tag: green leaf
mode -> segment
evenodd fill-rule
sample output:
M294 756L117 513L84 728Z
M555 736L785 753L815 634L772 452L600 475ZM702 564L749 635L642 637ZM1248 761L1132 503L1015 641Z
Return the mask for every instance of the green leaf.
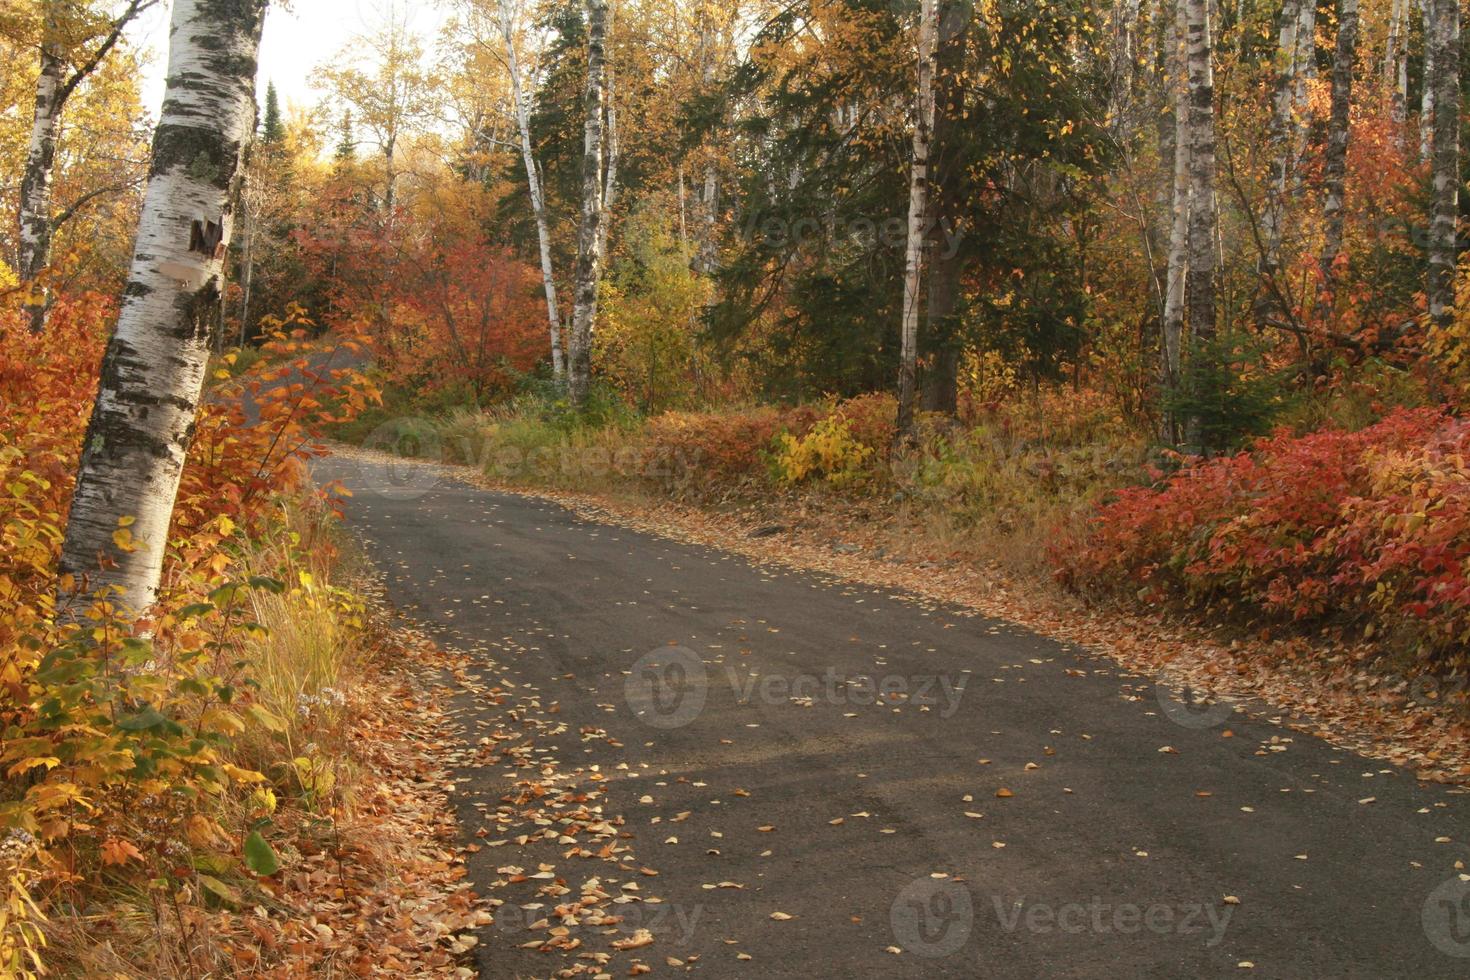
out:
M275 852L258 831L252 831L245 839L243 845L243 854L246 867L257 875L268 876L279 870L279 860Z
M211 603L219 609L225 609L233 604L237 595L243 587L237 583L227 583L211 591L208 596Z
M286 726L283 720L259 704L250 704L245 710L248 715L266 730L273 732L286 732Z
M116 723L116 727L125 731L147 731L159 728L166 727L169 723L169 719L160 713L153 706L149 705L140 711L119 718Z
M199 873L197 876L203 888L227 906L234 908L239 906L242 901L240 892L235 888L208 874Z

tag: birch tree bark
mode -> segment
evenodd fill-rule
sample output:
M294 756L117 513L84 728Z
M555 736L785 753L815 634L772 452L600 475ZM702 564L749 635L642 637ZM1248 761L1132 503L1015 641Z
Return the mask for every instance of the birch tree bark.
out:
M1191 209L1189 171L1190 152L1188 87L1181 45L1186 32L1185 0L1175 0L1174 27L1167 35L1167 74L1173 93L1174 152L1172 205L1162 330L1163 340L1163 369L1166 386L1178 384L1181 370L1181 354L1185 301L1185 279L1188 266L1188 237Z
M935 55L938 18L936 0L922 0L918 27L916 88L903 300L900 335L901 340L896 440L905 441L912 439L915 414L917 342L924 245L928 212L927 201L930 142L935 113L933 88L936 64Z
M582 206L574 284L575 294L568 363L568 389L572 405L579 409L585 404L591 373L591 336L597 309L602 260L600 227L604 218L603 179L603 159L605 84L605 47L608 0L586 0L588 19L588 55L584 99L585 114Z
M22 281L34 283L49 263L52 234L51 178L60 128L64 66L58 44L50 36L42 42L40 72L38 77L32 129L20 191L18 272ZM44 289L34 287L26 299L24 309L32 332L39 333L44 330L49 300ZM47 35L54 33L54 18L48 15Z
M156 0L132 0L108 27L97 47L77 67L69 72L60 38L64 19L63 0L43 0L45 7L40 48L40 69L38 74L31 132L19 195L18 222L18 273L23 282L35 283L49 264L56 223L53 215L51 181L64 106L79 85L94 72L116 44L127 25ZM37 288L27 298L24 307L32 333L43 332L51 298L44 289Z
M1391 94L1391 117L1396 124L1404 123L1404 93L1400 85L1404 75L1405 62L1403 28L1408 0L1392 0L1389 24L1382 67L1383 82Z
M1457 241L1459 172L1459 133L1461 97L1459 73L1460 61L1460 19L1459 0L1427 0L1432 10L1429 44L1434 50L1435 74L1426 80L1426 90L1433 89L1432 165L1433 205L1429 237L1427 298L1430 321L1438 328L1450 327L1454 312Z
M118 603L136 616L153 604L159 583L171 516L205 378L212 320L220 298L224 255L232 231L231 196L255 122L254 86L259 42L267 0L174 0L171 22L169 65L163 107L153 139L150 169L129 278L114 335L107 346L96 401L86 435L60 561L61 572L84 578L88 590L109 586L123 590ZM114 538L121 522L130 518L131 548L120 548Z
M499 11L501 29L505 45L513 101L523 159L538 236L541 270L547 311L554 378L560 381L566 376L562 344L562 330L552 260L549 226L544 194L535 160L530 136L528 111L522 91L520 70L514 38L514 14L511 0L500 0Z
M1262 220L1263 255L1261 261L1262 276L1274 275L1279 268L1285 204L1292 166L1293 132L1298 107L1296 101L1297 75L1302 63L1298 53L1301 6L1311 0L1284 0L1279 29L1277 57L1279 69L1273 101L1273 115L1269 135L1272 151L1271 165Z
M1324 241L1319 261L1320 278L1319 297L1330 301L1336 277L1336 268L1343 246L1343 198L1347 153L1350 131L1351 96L1358 27L1358 0L1339 0L1338 27L1331 83L1331 107L1324 161L1324 202L1323 207Z
M1419 0L1424 48L1420 114L1420 161L1428 161L1432 155L1435 113L1436 63L1437 54L1435 36L1435 21L1434 0Z
M1185 276L1185 305L1191 339L1191 357L1201 357L1216 334L1216 280L1215 135L1211 35L1208 0L1185 0L1188 87L1187 142L1189 153L1188 171L1191 208L1188 223L1188 266ZM1198 417L1189 420L1187 438L1192 446L1203 447L1204 438ZM1196 401L1203 392L1195 391Z
M605 68L605 153L603 187L603 218L599 224L599 254L606 260L608 236L611 224L611 215L617 196L617 175L620 151L618 137L613 67L609 63ZM610 7L608 15L608 30L611 31L613 13Z

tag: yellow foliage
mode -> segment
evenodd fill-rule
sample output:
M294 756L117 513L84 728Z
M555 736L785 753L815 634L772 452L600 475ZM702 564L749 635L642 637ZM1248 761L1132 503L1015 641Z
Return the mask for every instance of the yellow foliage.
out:
M867 465L875 453L874 447L861 443L852 435L849 421L836 416L831 416L818 422L809 433L799 438L787 432L780 433L776 438L776 450L773 465L780 482L794 485L812 479L823 480L835 486L846 486L862 480L867 474Z

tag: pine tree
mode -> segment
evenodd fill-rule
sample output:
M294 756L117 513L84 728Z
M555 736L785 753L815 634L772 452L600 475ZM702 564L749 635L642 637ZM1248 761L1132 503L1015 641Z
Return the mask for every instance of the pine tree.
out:
M350 111L344 111L339 124L339 138L333 157L341 164L355 159L356 153L356 142L354 137L352 116Z
M272 146L280 144L284 138L285 133L280 111L278 96L273 82L267 84L264 109L263 122L260 141L267 146Z

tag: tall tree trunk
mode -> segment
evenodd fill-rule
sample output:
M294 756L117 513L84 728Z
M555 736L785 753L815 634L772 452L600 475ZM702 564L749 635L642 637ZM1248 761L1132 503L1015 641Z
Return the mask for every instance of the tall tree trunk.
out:
M384 145L385 181L385 189L382 206L386 221L391 225L393 221L393 212L395 204L396 174L395 156L396 146L396 135L390 135Z
M1339 0L1338 28L1331 81L1331 108L1324 162L1324 200L1323 207L1324 241L1319 261L1320 278L1319 297L1329 302L1334 289L1337 263L1343 248L1344 203L1343 198L1347 150L1349 141L1352 85L1358 28L1358 0Z
M1185 64L1181 49L1187 30L1185 0L1175 0L1175 29L1170 34L1172 45L1168 53L1168 76L1173 90L1174 153L1172 205L1162 329L1163 371L1166 385L1177 385L1181 371L1181 355L1185 305L1185 284L1189 261L1189 228L1191 211L1190 162L1190 127L1189 94Z
M924 410L954 416L958 409L958 373L961 355L956 318L965 256L961 249L965 190L960 148L965 100L964 76L968 29L975 15L972 0L950 0L944 3L937 28L928 199L928 269L922 347L931 352L931 358L920 378L920 402Z
M679 237L681 254L688 256L688 235L686 215L686 189L684 172L682 162L677 169L677 192Z
M33 284L50 263L52 242L57 222L53 220L51 181L63 109L73 92L97 68L117 42L124 28L144 9L152 5L156 0L131 0L111 25L96 49L68 75L59 39L59 0L43 0L45 12L31 134L20 189L18 215L18 272L22 281ZM45 288L33 288L24 305L31 332L43 332L51 298Z
M941 242L931 242L931 259L928 270L927 295L925 314L925 329L933 343L933 361L926 369L923 381L921 402L924 410L954 416L958 409L958 374L960 355L953 322L958 303L963 264L958 253L951 254Z
M605 121L606 133L603 190L603 219L599 224L599 252L605 261L608 253L607 246L613 208L617 197L617 175L620 152L618 136L613 71L610 64L605 70ZM608 16L609 30L612 22L612 11L610 7Z
M588 19L588 54L584 101L585 116L582 207L574 285L575 297L568 363L569 393L573 406L580 409L585 403L590 382L592 329L596 315L602 262L600 225L604 219L603 182L603 126L605 91L604 77L607 0L586 0Z
M1433 149L1435 122L1435 101L1437 80L1436 61L1438 53L1435 39L1436 25L1435 0L1419 0L1424 48L1420 114L1420 161L1430 161Z
M1272 155L1262 222L1263 253L1260 264L1262 276L1273 276L1279 268L1285 204L1291 176L1294 144L1293 135L1299 108L1296 102L1296 91L1301 62L1298 52L1301 5L1314 0L1284 0L1279 28L1277 57L1279 68L1273 102L1273 116L1269 133Z
M900 336L901 340L896 439L902 441L912 439L916 396L916 365L921 281L928 210L927 193L930 142L935 113L934 97L935 53L938 17L936 0L922 0L918 27L916 88L903 300Z
M240 311L239 343L242 348L248 339L253 282L253 246L256 230L256 217L250 206L249 190L245 189L240 196L240 219L243 243L240 277L241 292Z
M703 189L701 193L702 213L702 227L698 257L699 271L707 275L713 273L717 269L716 250L719 182L717 173L713 162L706 165Z
M171 517L206 373L211 321L218 303L224 255L232 231L231 197L255 120L254 86L258 49L267 0L174 0L165 98L153 141L151 163L130 273L116 328L105 353L96 401L86 435L60 561L61 572L85 577L89 589L112 585L122 590L121 605L137 615L152 605L158 588ZM129 517L132 549L119 549L113 535Z
M1391 119L1400 126L1404 121L1404 93L1399 86L1404 70L1406 45L1403 38L1403 28L1408 0L1392 0L1389 26L1386 39L1382 71L1384 84L1389 88L1391 95Z
M1432 83L1434 103L1432 138L1433 164L1433 205L1429 239L1427 297L1430 320L1439 330L1450 326L1454 314L1457 243L1459 171L1460 61L1460 13L1458 0L1429 0L1432 12L1430 43L1434 50L1435 75L1426 81L1426 90Z
M519 64L514 41L514 27L511 0L500 0L499 12L501 28L506 48L512 95L524 164L538 237L541 270L547 311L554 378L560 380L564 377L565 369L561 335L562 331L552 260L549 226L544 194L534 157L529 128L528 110L522 93Z
M64 65L59 45L55 40L54 13L48 13L45 38L41 48L41 65L37 82L32 128L20 192L19 223L19 274L22 281L34 282L48 265L53 232L51 178L60 127L64 78ZM31 332L42 333L50 300L46 289L34 286L24 304Z
M1185 278L1185 303L1191 340L1191 357L1199 357L1214 338L1216 329L1216 287L1215 130L1210 17L1206 0L1185 0L1187 22L1188 124L1190 211L1188 226L1188 267ZM1203 446L1205 440L1198 417L1190 420L1188 439L1191 445Z
M1308 82L1316 76L1317 52L1316 31L1317 0L1300 0L1298 8L1298 24L1295 41L1296 61L1293 71L1295 82L1293 97L1294 108L1290 131L1292 159L1300 161L1306 152L1308 137L1307 110L1309 99ZM1290 176L1289 191L1294 194L1300 191L1302 184L1300 172L1294 168Z

